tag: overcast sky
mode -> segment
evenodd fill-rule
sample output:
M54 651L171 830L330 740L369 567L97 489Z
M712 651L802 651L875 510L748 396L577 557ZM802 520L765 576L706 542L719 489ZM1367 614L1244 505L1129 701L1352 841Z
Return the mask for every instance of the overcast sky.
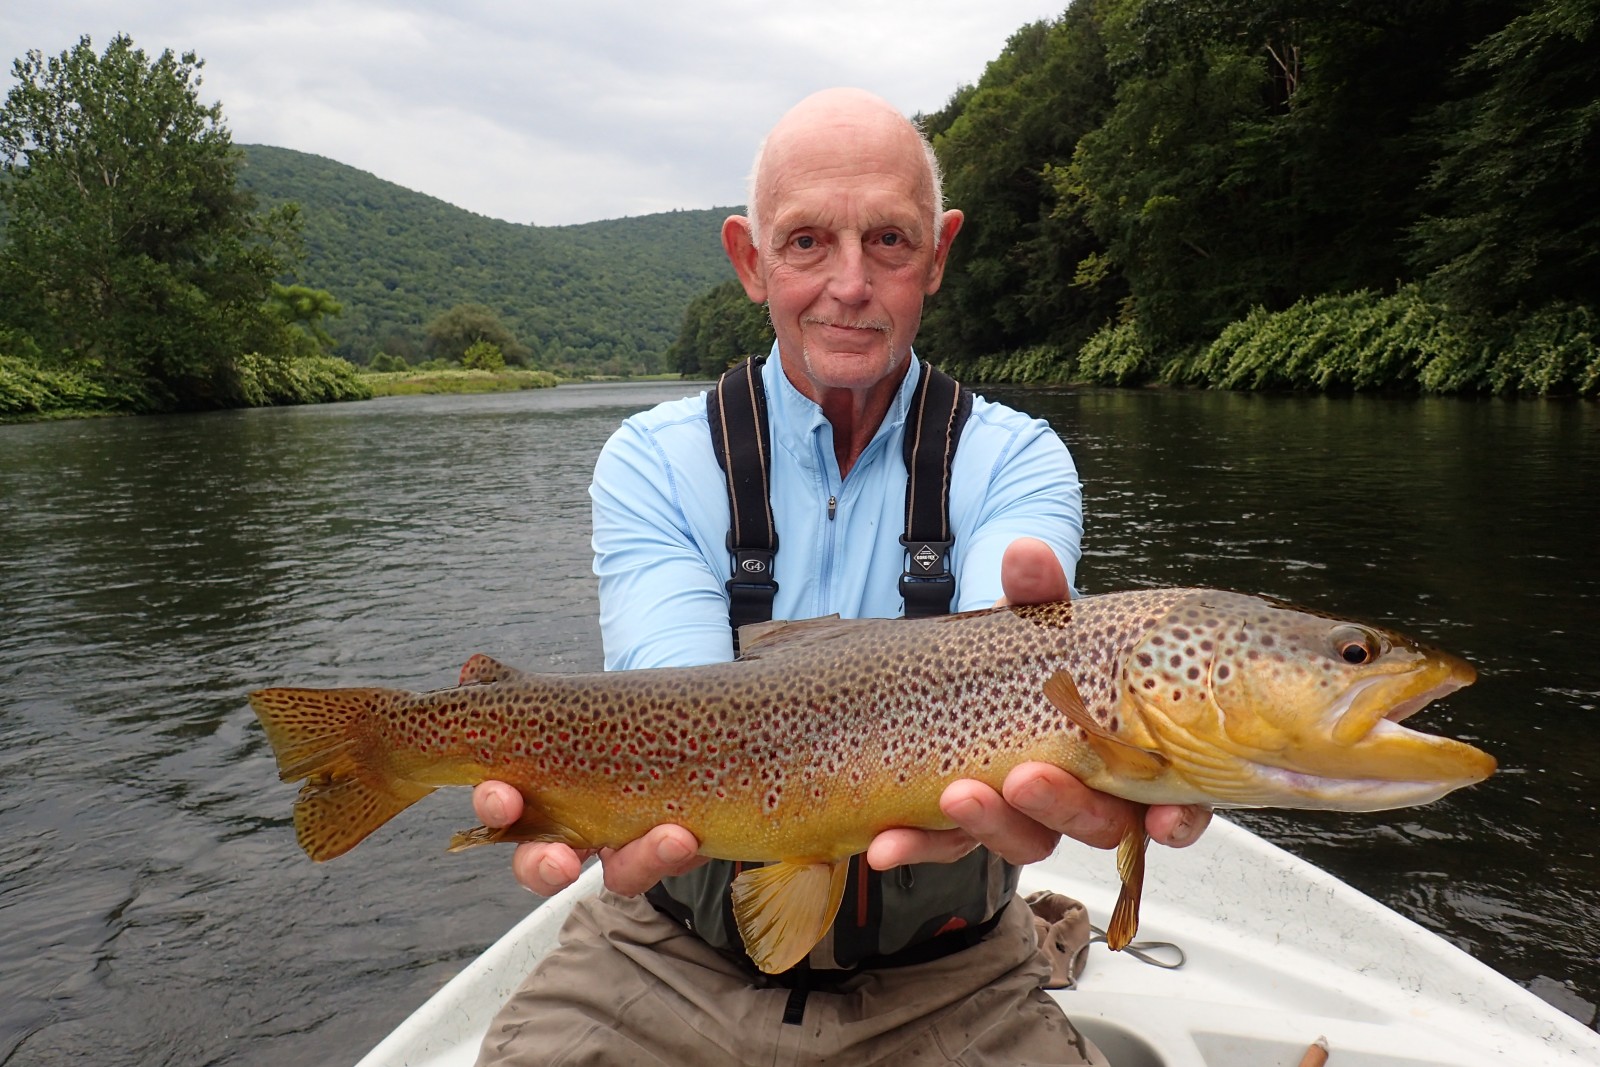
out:
M1063 12L1067 0L811 0L804 4L726 0L640 0L633 2L294 0L0 0L0 47L6 92L15 82L9 62L31 49L58 55L88 33L98 53L119 30L150 56L193 49L204 62L201 99L220 102L235 144L265 143L323 155L484 215L545 225L742 203L744 175L760 137L787 108L812 90L850 84L878 92L908 114L942 108L956 88L976 81L1016 28Z

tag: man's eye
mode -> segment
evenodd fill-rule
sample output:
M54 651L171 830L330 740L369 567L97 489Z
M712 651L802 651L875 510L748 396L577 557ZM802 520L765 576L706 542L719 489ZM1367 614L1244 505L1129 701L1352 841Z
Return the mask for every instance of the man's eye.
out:
M899 234L892 232L883 234L880 238L880 242L884 245L889 247L893 247L900 244L903 239Z
M804 250L809 250L817 245L814 237L807 235L800 235L795 238L793 243L797 249Z

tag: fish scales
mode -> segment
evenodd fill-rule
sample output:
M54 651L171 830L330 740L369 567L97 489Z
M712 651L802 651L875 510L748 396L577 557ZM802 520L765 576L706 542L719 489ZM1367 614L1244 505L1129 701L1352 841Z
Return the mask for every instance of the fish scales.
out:
M574 675L529 675L475 655L455 688L423 694L381 689L269 689L251 695L286 780L305 780L295 817L300 843L317 860L339 855L432 788L500 778L522 791L528 812L516 826L458 834L458 845L504 840L558 840L583 848L621 845L663 821L694 831L708 857L775 863L735 882L735 911L753 957L766 968L803 956L832 920L846 859L890 826L948 827L937 800L950 781L972 777L998 788L1009 770L1030 759L1056 764L1092 786L1139 802L1368 809L1424 802L1490 774L1494 760L1468 745L1403 729L1397 721L1474 677L1468 664L1397 634L1253 596L1206 589L1157 589L917 620L817 620L769 625L747 634L740 661L695 667ZM1129 910L1137 904L1144 840L1142 826L1128 826L1119 860ZM1130 936L1138 917L1119 903L1118 940ZM804 913L804 921L772 924L762 916Z

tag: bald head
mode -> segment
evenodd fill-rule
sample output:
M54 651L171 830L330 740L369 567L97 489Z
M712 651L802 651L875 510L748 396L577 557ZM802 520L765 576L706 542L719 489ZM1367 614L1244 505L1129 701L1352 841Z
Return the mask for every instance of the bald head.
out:
M891 164L915 170L930 232L938 239L943 206L940 169L931 145L917 127L883 98L858 88L835 88L817 92L799 102L779 120L758 149L748 181L747 199L752 241L759 247L760 235L769 222L774 196L780 194L784 175L796 161L813 160L831 153L842 158L857 158L864 152L881 154Z

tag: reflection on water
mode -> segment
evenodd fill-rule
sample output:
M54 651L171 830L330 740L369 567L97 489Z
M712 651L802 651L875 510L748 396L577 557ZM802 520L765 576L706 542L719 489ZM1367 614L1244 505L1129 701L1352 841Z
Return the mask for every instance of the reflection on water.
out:
M444 856L447 833L471 821L464 793L429 801L378 834L358 862L311 865L292 842L289 799L242 696L267 683L446 685L475 650L536 670L598 668L586 487L595 451L626 412L686 391L676 384L563 388L509 396L394 399L308 409L0 427L0 968L0 1064L349 1062L530 906L497 850ZM1288 398L1153 392L1000 392L1054 422L1076 453L1089 494L1084 591L1183 583L1245 588L1392 624L1468 656L1484 676L1421 720L1494 751L1505 771L1432 807L1376 816L1252 814L1248 823L1427 924L1582 1017L1600 997L1600 863L1586 833L1595 820L1600 664L1586 645L1597 625L1600 419L1593 406L1542 402Z

